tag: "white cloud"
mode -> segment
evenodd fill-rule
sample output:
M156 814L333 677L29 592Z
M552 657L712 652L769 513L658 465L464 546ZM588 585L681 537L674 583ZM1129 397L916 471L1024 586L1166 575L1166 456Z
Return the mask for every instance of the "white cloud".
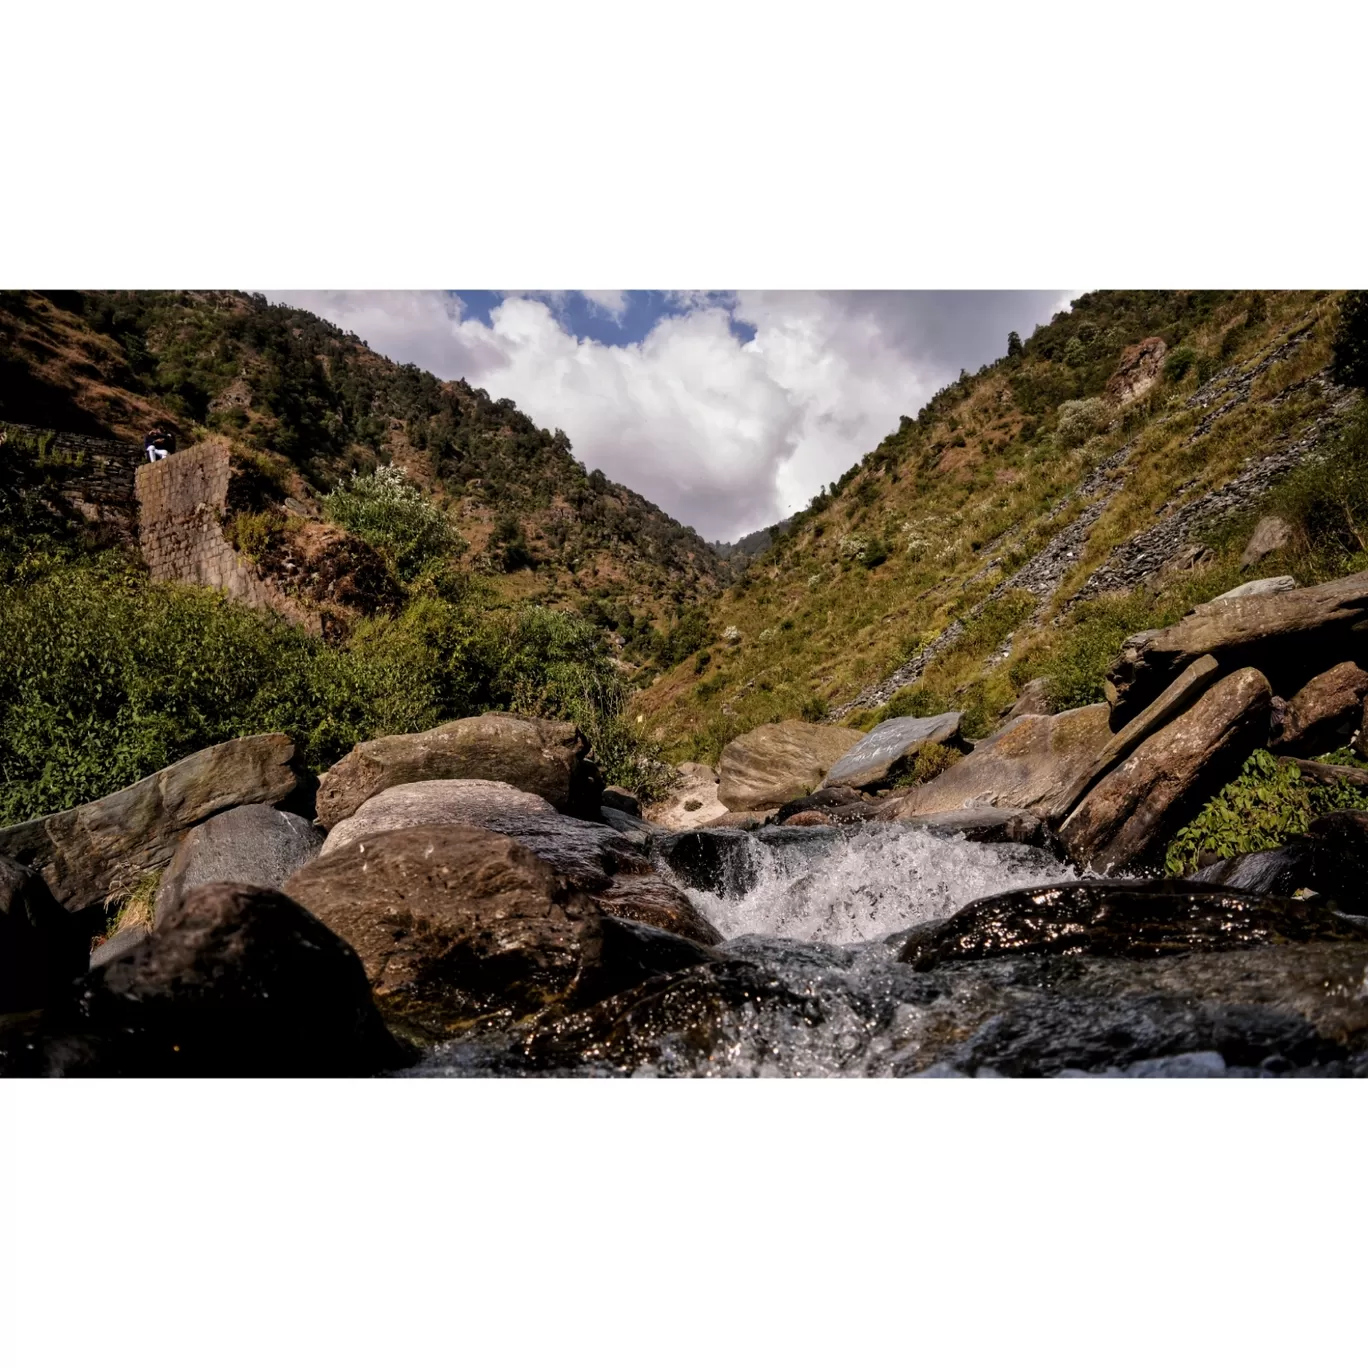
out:
M382 353L511 398L540 425L566 430L578 459L636 490L711 539L732 539L789 514L866 453L949 379L1003 353L1008 329L1027 332L1059 307L1059 292L741 292L734 295L679 294L674 301L683 312L663 316L640 342L616 346L574 337L564 326L564 295L508 296L491 313L489 323L461 316L458 301L443 292L303 292L273 296L312 310L356 333ZM584 295L605 313L620 319L628 303L622 292L596 291ZM732 318L756 330L747 343L732 330Z

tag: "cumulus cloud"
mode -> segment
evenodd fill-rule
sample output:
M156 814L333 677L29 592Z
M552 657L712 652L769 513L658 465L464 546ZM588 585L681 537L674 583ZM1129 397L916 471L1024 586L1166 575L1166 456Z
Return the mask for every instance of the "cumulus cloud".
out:
M565 430L579 459L634 489L709 538L731 540L804 506L822 485L837 477L964 367L971 370L1003 353L1009 329L1024 333L1068 304L1066 292L796 292L678 293L642 338L620 345L576 335L567 327L564 295L507 295L484 320L464 315L458 297L445 292L290 292L272 297L318 312L390 356L511 398L541 426ZM603 315L619 321L628 309L624 291L585 291L583 298Z

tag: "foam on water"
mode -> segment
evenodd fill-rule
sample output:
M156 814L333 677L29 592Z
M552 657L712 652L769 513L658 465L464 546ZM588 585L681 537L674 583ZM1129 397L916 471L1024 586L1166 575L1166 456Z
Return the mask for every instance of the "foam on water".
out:
M760 878L750 892L737 899L686 889L693 904L728 939L745 935L763 935L847 945L877 939L924 922L948 916L973 900L1022 887L1076 878L1070 868L1041 851L1020 845L971 843L958 835L947 839L893 824L869 825L846 840L816 847L806 843L776 847L754 841L753 857Z

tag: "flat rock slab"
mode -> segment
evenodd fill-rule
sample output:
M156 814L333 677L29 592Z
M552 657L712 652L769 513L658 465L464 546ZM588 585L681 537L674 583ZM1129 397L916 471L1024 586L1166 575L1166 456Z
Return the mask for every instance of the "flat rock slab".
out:
M1190 881L1085 880L1016 891L971 903L950 918L915 929L898 954L900 961L919 969L931 969L945 963L1032 952L1148 958L1194 951L1225 951L1259 945L1329 941L1368 941L1368 924L1306 904Z
M1141 632L1128 639L1107 673L1107 692L1116 709L1116 725L1122 724L1158 695L1173 678L1200 656L1214 654L1225 671L1248 666L1261 670L1281 697L1289 697L1310 678L1340 661L1353 659L1368 643L1368 571L1342 579L1279 593L1219 599L1199 606L1172 627Z
M718 774L712 767L696 762L686 762L678 766L679 784L667 798L646 808L643 815L648 820L669 830L688 830L698 828L727 815L727 809L718 798Z
M962 717L960 712L947 712L936 716L891 718L879 724L859 740L831 767L822 783L822 788L842 786L859 789L875 786L884 781L893 769L928 744L951 745L958 739Z
M102 902L116 883L130 883L144 872L160 868L170 860L183 831L224 810L249 804L277 804L295 790L298 780L292 766L296 747L287 735L272 733L231 740L195 753L126 788L82 806L0 830L0 852L38 869L60 903L76 911Z
M1284 575L1248 581L1216 597L1212 602L1220 602L1247 597L1285 592L1295 589L1297 585L1295 578L1289 575Z
M818 788L832 766L866 735L853 728L827 726L794 720L763 725L731 741L721 753L719 799L729 812L746 812L777 808Z
M258 803L228 810L191 829L183 837L159 886L154 919L159 921L190 889L206 883L231 882L266 888L281 888L291 874L318 854L325 838L322 832L305 818Z
M419 781L462 779L496 781L539 796L559 810L596 815L603 783L587 760L588 743L573 724L522 717L514 714L493 713L449 722L426 732L388 736L361 743L320 777L317 801L318 821L329 830L354 813L367 800L386 789Z
M1025 810L1045 820L1054 820L1068 810L1062 803L1112 737L1107 704L1098 704L1049 716L1023 714L942 774L887 803L883 811L894 820L969 807L997 806Z

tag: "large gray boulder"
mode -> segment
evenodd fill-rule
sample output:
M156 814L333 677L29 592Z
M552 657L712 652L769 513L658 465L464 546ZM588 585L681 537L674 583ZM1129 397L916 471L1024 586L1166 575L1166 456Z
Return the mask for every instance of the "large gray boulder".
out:
M911 759L928 744L953 745L958 741L962 716L960 712L947 712L929 717L900 717L887 719L862 736L830 769L822 783L822 788L841 787L860 789L874 787L885 781L893 770Z
M183 832L221 811L248 804L275 804L289 796L299 782L292 767L296 747L287 735L270 733L231 740L199 751L128 787L87 804L0 830L0 853L38 869L63 906L77 911L101 903L115 886L130 886L141 874L167 865Z
M721 753L718 799L730 813L775 809L818 788L834 764L865 736L856 729L791 720L761 726L731 741Z
M889 800L880 814L895 819L978 806L993 806L1025 810L1045 820L1055 820L1067 810L1064 801L1111 738L1107 704L1097 704L1052 715L1022 715L983 742L958 763L929 782L911 787L905 794Z
M0 855L0 1014L24 1012L42 1007L85 972L89 939L79 919L56 902L43 879L29 868Z
M303 817L261 804L251 804L221 813L185 833L158 888L155 917L159 921L190 889L206 883L230 882L279 889L296 869L315 857L323 843L323 833Z
M317 810L319 823L329 830L351 815L368 799L390 787L427 780L473 779L502 782L543 798L557 809L587 817L597 816L603 784L596 768L587 760L588 742L573 724L498 713L452 721L426 732L381 737L359 744L319 779Z
M1114 707L1117 726L1134 716L1191 663L1207 653L1215 656L1224 670L1252 667L1263 673L1279 696L1289 697L1309 679L1340 661L1355 659L1368 645L1368 571L1341 579L1285 592L1214 600L1198 607L1172 627L1141 632L1128 639L1108 671L1106 689Z
M538 798L491 782L448 780L400 786L377 795L331 833L321 852L324 859L343 849L367 849L380 833L417 827L460 826L501 833L517 841L546 862L573 887L586 894L598 911L651 925L708 945L720 941L720 934L693 907L686 896L661 876L640 845L604 824L587 822L561 814ZM285 886L290 890L307 871L308 865Z
M1269 684L1259 671L1246 668L1218 681L1187 711L1140 745L1127 760L1100 780L1059 829L1061 837L1074 861L1102 872L1120 872L1143 862L1158 863L1169 838L1232 777L1249 752L1266 741L1271 699Z

